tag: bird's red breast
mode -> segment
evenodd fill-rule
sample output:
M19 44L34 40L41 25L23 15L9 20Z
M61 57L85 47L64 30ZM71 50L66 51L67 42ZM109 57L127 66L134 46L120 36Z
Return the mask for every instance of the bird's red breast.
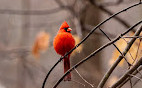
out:
M60 28L55 38L54 39L53 45L56 52L61 55L63 56L72 49L73 49L75 45L75 41L71 33L69 32L72 30L69 30L69 25L65 22L64 21Z

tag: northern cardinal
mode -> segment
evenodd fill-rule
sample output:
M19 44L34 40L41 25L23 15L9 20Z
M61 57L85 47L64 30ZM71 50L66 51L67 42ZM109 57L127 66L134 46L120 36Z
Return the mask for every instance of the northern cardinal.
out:
M53 44L55 50L59 55L63 56L68 52L75 47L75 41L71 33L71 29L72 30L69 26L66 21L64 22L63 22L57 34L54 39ZM70 53L69 55L65 57L63 61L64 65L64 74L69 68L70 70ZM71 73L69 73L64 79L64 81L70 81L71 79Z

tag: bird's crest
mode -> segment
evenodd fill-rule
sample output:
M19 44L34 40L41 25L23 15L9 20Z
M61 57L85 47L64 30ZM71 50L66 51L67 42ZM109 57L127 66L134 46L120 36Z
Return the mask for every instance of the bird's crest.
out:
M66 21L64 21L61 26L60 29L69 28L69 26Z

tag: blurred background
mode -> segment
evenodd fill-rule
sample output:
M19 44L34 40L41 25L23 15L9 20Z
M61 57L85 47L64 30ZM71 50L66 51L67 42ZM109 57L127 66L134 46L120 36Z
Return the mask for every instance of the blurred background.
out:
M115 13L135 3L139 3L139 0L0 0L0 88L41 88L44 79L46 75L52 66L57 62L60 57L54 50L52 42L54 37L57 33L62 22L67 21L67 22L73 30L72 33L75 36L77 43L89 33L91 29L101 22L108 18L111 14ZM104 74L113 63L112 60L118 57L113 56L115 52L115 48L111 45L78 67L77 70L88 82L94 85L94 88L96 88ZM120 34L140 20L142 17L142 6L140 5L133 8L115 17L100 27L111 39L115 38L116 36ZM71 55L71 66L75 65L78 62L87 56L92 52L109 41L98 29ZM84 82L75 71L72 71L72 80L74 81L66 82L62 81L58 88L93 88ZM46 88L51 88L58 80L63 74L63 62L60 62L50 75L46 83ZM34 47L38 37L40 36L41 32L46 34L49 38L49 42L47 47L45 47L46 51L40 53L40 57L38 51L32 54L33 47ZM106 87L110 86L113 83L118 80L120 76L127 71L127 66L125 61L113 73L107 82ZM139 88L142 86L142 82L140 81L132 88ZM130 88L130 81L122 87L123 88ZM85 84L85 87L79 83ZM135 32L135 28L132 32ZM131 80L135 81L136 79Z

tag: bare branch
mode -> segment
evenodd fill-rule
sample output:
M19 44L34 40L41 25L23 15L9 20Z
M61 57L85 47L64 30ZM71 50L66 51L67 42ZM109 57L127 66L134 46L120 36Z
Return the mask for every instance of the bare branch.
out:
M130 80L130 84L131 88L132 88L132 80L129 76Z
M96 6L103 11L108 14L111 15L114 13L104 7L103 5L97 4L96 2L92 2L90 3ZM130 27L130 24L129 24L121 18L117 16L115 16L114 19L115 19L125 27L128 28ZM131 31L136 32L134 30Z
M139 78L133 85L134 86L139 82ZM140 77L142 80L142 75L139 70L137 70L139 73L141 77Z
M133 62L131 63L134 64L138 56L138 52L140 47L141 41L141 39L140 39L137 50L135 58Z
M124 58L120 55L116 60L109 70L108 70L102 79L98 86L98 88L102 88L108 79L111 74L119 63L119 62ZM126 47L122 53L124 56L126 55L132 45L136 39L134 38L132 39L131 39L129 43L128 43ZM142 30L142 26L140 26L138 30L137 28L137 30L134 35L134 36L138 36Z
M91 30L89 29L93 28L93 26L85 24L83 25L84 27L83 31L90 32ZM109 35L110 38L115 38L116 36L115 35L110 33L106 31L105 34L106 32L108 36ZM96 35L104 36L103 35L101 32L97 31L94 33L94 37Z
M122 36L123 36L133 29L133 28L142 22L142 21L141 21L137 23L126 31L112 41L109 42L96 50L89 55L85 58L79 62L75 65L70 68L57 82L53 87L54 88L56 88L59 84L64 78L64 77L76 68L80 65L82 64L88 60L95 55L101 51L105 48L119 40L121 37ZM100 88L102 88L101 86ZM136 33L137 33L137 32L136 31ZM124 55L125 55L125 54L124 53Z
M132 66L131 65L128 61L127 59L122 53L119 49L114 43L113 45L121 55L125 60L127 62L128 66ZM111 40L108 35L104 32L102 32L104 31L100 29L101 32L111 41Z
M126 83L128 83L126 82L130 80L131 77L132 79L132 76L128 78L123 81L118 87L119 88L120 88ZM138 73L139 73L140 70L142 70L142 67L139 67L136 71L131 74L136 75ZM134 85L133 84L133 86L134 86Z
M71 80L71 81L79 84L85 87L85 84L79 82L74 80Z
M50 69L45 78L43 83L42 88L44 88L46 82L49 76L52 71L57 65L60 61L62 61L64 57L65 57L73 51L78 47L85 41L87 41L85 40L89 38L88 37L92 34L93 34L94 31L98 29L96 28L98 28L106 22L108 21L117 15L130 9L141 4L142 4L142 3L138 3L136 4L135 4L120 11L110 16L110 17L103 21L92 29L87 35L84 39L83 38L79 44L78 44L71 50L67 53L55 63L53 67ZM111 43L116 42L117 38L115 41L111 42L110 42L107 44L101 47L101 49L96 51L96 53L100 51L102 51L100 50L110 45ZM142 22L141 20L140 22L139 22L124 33L125 35L127 33L131 30L136 26ZM86 59L82 61L79 63L84 63L82 62L86 61ZM75 67L79 65L80 64L76 65ZM91 56L92 58L92 53ZM62 80L61 78L60 82L61 80ZM59 83L57 85L60 83L59 81Z
M134 59L130 51L128 51L129 54L133 60L134 60ZM122 38L127 44L128 46L129 43L126 39ZM132 65L131 64L131 66L132 66ZM128 69L129 69L129 68L128 67Z
M142 38L142 36L123 36L125 37L121 37L124 38Z
M88 84L92 87L93 87L95 86L87 81L87 80L83 78L79 72L75 69L75 70L82 80Z
M130 74L128 75L131 76L132 76L140 80L141 82L142 80L142 79L134 75Z
M110 88L115 88L120 85L123 81L129 77L129 74L132 74L141 64L142 66L142 56L139 61L130 69L120 78L117 82L113 84Z

